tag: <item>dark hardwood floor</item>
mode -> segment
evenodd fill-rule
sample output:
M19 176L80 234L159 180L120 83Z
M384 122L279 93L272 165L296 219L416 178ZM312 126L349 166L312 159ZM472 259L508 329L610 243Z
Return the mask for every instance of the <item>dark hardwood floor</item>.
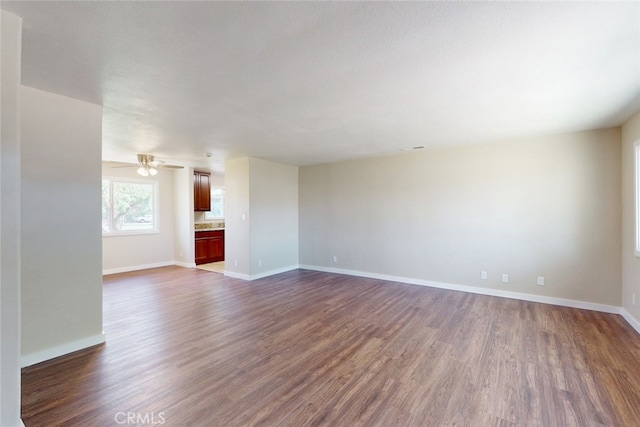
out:
M533 303L332 274L299 270L248 283L198 269L166 268L109 276L104 279L104 320L108 343L22 370L23 418L27 427L147 425L186 426L431 426L454 425L483 426L640 426L640 337L620 316Z

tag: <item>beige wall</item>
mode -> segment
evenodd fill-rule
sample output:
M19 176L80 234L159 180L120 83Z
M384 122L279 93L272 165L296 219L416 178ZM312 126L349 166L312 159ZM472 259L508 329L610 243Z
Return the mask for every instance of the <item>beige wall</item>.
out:
M1 120L0 151L0 337L0 426L18 426L20 422L20 289L20 93L22 21L19 17L1 10L1 50L0 70L1 94L0 108Z
M113 168L113 163L104 162L102 168L103 177L126 178L144 181L155 181L158 185L158 233L122 236L107 236L102 238L103 250L103 260L102 269L105 274L161 265L171 265L174 261L174 210L174 177L175 171L170 169L159 169L157 176L144 178L137 174L136 168Z
M21 191L22 231L21 235L22 279L22 348L23 364L29 364L75 350L102 341L102 251L99 221L101 214L101 157L102 107L31 88L22 87L22 134Z
M342 269L532 294L618 306L621 302L620 183L620 132L618 128L525 140L415 152L380 158L304 167L300 168L300 264L328 268ZM536 276L545 276L546 286L536 286ZM500 283L501 273L509 273L509 284ZM488 280L480 280L480 270L489 271Z
M640 111L622 127L622 200L623 204L622 215L622 243L623 247L622 258L622 301L624 309L635 318L636 323L640 324L640 259L634 255L635 237L635 219L634 152L633 146L636 141L640 141ZM631 303L633 293L636 293L636 306Z

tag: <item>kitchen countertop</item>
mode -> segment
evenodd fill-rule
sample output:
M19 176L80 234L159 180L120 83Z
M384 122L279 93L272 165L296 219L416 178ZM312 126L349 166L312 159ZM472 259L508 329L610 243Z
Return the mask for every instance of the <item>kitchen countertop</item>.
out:
M194 228L196 232L201 231L207 231L224 230L225 226L225 225L224 221L213 221L211 222L198 222L194 223Z

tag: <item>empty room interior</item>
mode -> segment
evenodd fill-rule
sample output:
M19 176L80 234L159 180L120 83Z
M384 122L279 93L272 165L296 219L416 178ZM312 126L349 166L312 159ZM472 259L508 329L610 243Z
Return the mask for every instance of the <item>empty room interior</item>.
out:
M0 255L1 383L0 426L157 426L637 426L640 419L640 2L62 2L1 1Z

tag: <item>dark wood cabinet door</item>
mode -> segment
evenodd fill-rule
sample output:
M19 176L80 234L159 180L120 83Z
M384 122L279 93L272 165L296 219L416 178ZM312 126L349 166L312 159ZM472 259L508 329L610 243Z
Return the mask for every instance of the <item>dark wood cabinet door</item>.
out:
M211 262L220 261L224 261L224 236L217 237L210 238L208 243L209 247L209 255L211 259L210 263Z
M209 173L194 171L194 211L210 211L211 205L211 194L210 183L211 181Z
M224 230L212 230L210 231L206 231L196 232L195 245L195 264L198 265L213 262L224 261Z
M195 262L198 266L198 264L206 263L208 258L208 239L195 239Z
M210 211L211 209L210 196L211 198L210 179L210 174L201 173L200 178L200 192L201 194L200 199L200 203L201 211Z

